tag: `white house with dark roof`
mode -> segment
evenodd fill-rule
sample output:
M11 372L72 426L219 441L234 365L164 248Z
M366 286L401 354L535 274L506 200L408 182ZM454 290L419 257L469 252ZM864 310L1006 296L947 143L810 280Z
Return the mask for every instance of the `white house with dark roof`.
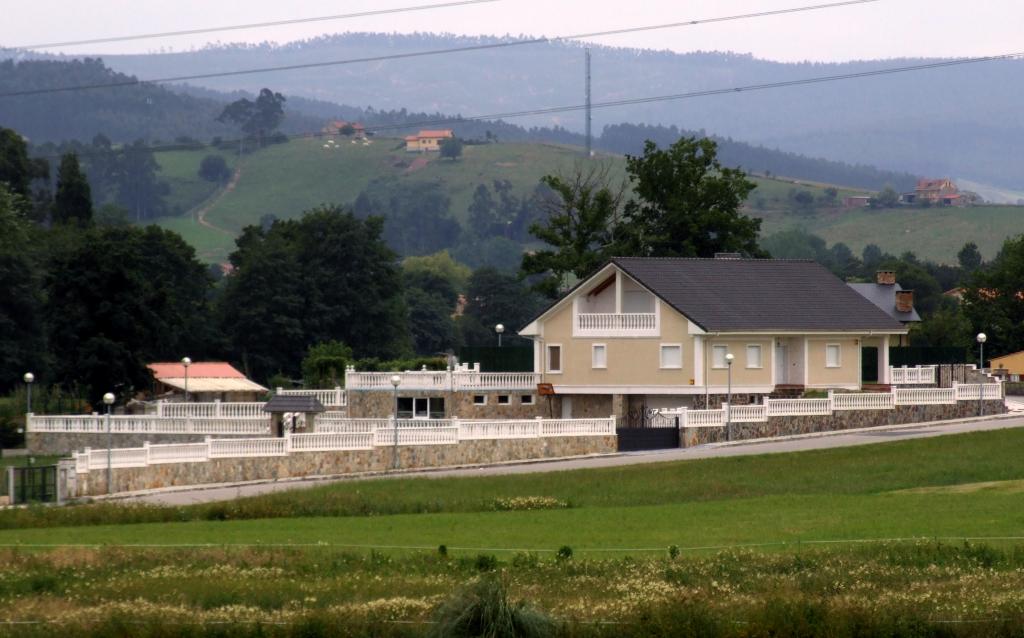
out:
M534 342L535 373L561 397L562 417L617 414L640 409L718 404L730 388L740 401L756 400L757 395L797 394L805 390L858 390L888 383L890 337L907 334L907 328L816 262L800 260L615 258L541 313L518 333Z

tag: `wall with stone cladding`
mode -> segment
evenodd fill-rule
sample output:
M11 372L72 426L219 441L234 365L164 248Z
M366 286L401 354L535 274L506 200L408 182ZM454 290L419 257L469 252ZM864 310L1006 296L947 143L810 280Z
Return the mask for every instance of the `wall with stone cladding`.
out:
M526 419L548 415L547 400L530 391L454 391L400 391L398 396L419 398L432 397L442 397L445 401L446 416L467 419ZM394 413L394 393L382 391L349 391L347 396L348 400L348 417L353 418L387 418ZM481 395L486 397L486 405L474 405L474 397ZM498 403L498 396L508 396L511 403L504 405ZM523 395L534 397L534 404L522 404Z
M61 455L83 450L87 447L98 449L107 447L107 435L103 433L32 432L26 434L26 447L32 455ZM147 441L152 444L173 443L196 443L205 441L207 434L163 434L141 433L112 433L111 437L113 448L123 448L140 447ZM244 434L240 435L218 434L214 438L230 439L235 438L260 438L268 435Z
M218 459L204 462L152 465L144 468L117 468L112 470L113 493L166 487L261 480L387 471L393 466L392 448L382 447L371 450L296 453L283 457L269 457ZM547 437L536 439L487 440L464 441L455 445L403 446L399 448L400 468L407 469L486 464L504 462L613 453L617 450L616 436L589 436L585 437ZM107 493L105 468L77 475L77 496L101 495Z
M978 415L978 402L961 401L954 405L933 405L899 406L892 410L862 410L836 411L830 416L810 416L770 417L766 423L734 423L732 427L732 440L775 437L818 432L825 432L892 425L900 425L970 417ZM728 440L725 426L718 428L684 428L680 438L681 447L685 447ZM1006 413L1005 403L998 400L984 401L984 413L989 415Z

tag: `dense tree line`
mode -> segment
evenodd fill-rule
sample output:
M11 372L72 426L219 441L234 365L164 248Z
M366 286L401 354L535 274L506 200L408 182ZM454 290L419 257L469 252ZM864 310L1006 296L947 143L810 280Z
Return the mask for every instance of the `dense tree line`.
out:
M42 385L53 384L82 393L96 406L102 393L113 390L123 401L149 385L146 363L162 360L221 358L234 362L259 381L268 382L272 377L299 380L308 372L300 363L311 353L322 360L311 383L327 382L326 370L340 357L367 365L411 365L408 357L452 353L460 344L488 345L493 337L493 324L506 323L512 330L535 311L539 300L515 276L484 268L472 273L444 252L403 261L385 242L385 218L328 205L307 212L301 218L245 228L230 259L231 271L223 277L197 260L194 249L175 233L155 227L112 223L92 208L91 185L74 152L62 155L53 190L35 186L49 177L40 176L23 140L11 130L0 129L0 284L5 292L0 298L0 393L12 390L26 371L34 372Z

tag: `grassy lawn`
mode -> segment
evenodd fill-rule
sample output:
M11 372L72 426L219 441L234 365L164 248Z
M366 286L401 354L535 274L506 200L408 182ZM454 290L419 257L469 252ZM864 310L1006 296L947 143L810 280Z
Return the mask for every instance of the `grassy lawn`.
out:
M768 212L764 214L763 232L767 234L792 227L803 227L831 243L845 242L858 256L866 244L874 243L887 252L898 255L905 251L913 251L919 257L945 263L955 263L957 251L968 241L975 241L986 260L994 258L1006 238L1024 233L1024 206L980 206L968 208L909 208L878 210L861 209L826 213L808 217Z
M1017 636L1024 623L1024 541L1024 510L1020 507L1024 483L1024 430L1005 430L850 448L505 477L400 479L344 483L217 504L165 508L101 504L0 511L0 620L47 623L24 626L29 635L254 636L377 636L480 635L438 628L466 605L504 605L525 599L548 624L538 636ZM873 543L826 542L875 538Z
M208 155L220 155L225 159L229 167L233 170L237 162L237 155L211 147L197 150L177 150L157 152L155 157L160 167L157 178L167 182L170 187L170 193L166 198L167 205L173 216L183 215L201 203L213 194L220 185L200 178L198 172L202 159Z

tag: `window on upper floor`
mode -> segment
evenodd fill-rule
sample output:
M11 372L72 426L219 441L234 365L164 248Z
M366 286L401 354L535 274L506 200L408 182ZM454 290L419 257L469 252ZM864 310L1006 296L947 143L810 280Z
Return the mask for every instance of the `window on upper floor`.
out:
M712 367L716 369L724 369L728 367L727 357L728 353L728 346L724 345L714 345L712 348Z
M592 368L599 369L603 369L607 368L607 348L605 344L592 344Z
M759 344L750 344L746 346L746 368L763 368L762 357L762 346Z
M682 369L682 346L679 344L662 344L660 347L660 368L665 369Z
M547 345L547 373L562 373L561 345Z

